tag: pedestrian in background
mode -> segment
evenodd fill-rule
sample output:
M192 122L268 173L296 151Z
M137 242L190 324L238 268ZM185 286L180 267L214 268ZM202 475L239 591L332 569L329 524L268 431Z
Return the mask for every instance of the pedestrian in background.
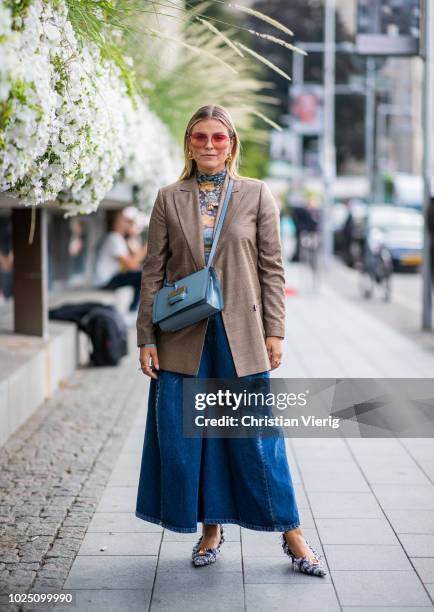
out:
M308 198L306 202L303 200L299 202L295 202L292 206L291 212L293 221L295 226L296 244L295 251L291 260L293 262L299 262L301 253L301 243L303 234L316 232L318 227L318 214L313 199Z
M430 251L429 249L430 257L430 267L432 284L434 288L434 194L432 194L430 199L430 203L428 208L426 221L429 235L430 237Z
M194 113L187 126L184 139L185 166L178 181L160 189L151 214L148 237L148 252L143 265L137 332L141 370L151 378L146 427L135 516L178 532L197 532L197 522L202 522L202 534L191 553L195 567L215 562L224 539L223 524L232 523L258 531L280 531L282 548L302 572L322 576L326 574L319 557L303 536L283 437L209 438L183 438L183 380L188 377L209 378L238 378L248 381L268 379L271 371L281 364L285 322L284 272L282 264L278 206L264 181L239 176L237 172L240 147L239 137L229 113L220 105L206 105ZM163 331L152 324L152 307L155 294L162 287L164 279L171 283L204 267L207 261L224 195L230 178L235 180L213 265L222 287L225 308L208 318L174 332Z
M352 209L352 202L351 197L345 201L344 205L347 211L347 215L344 224L342 228L342 248L344 259L348 266L353 266L352 247L353 234L354 228L354 219Z
M95 283L97 287L105 289L114 289L130 285L134 289L133 297L129 306L129 312L136 316L140 294L141 278L141 266L146 253L146 245L139 248L132 254L128 248L127 237L132 220L121 210L115 212L109 223L109 231L105 236L97 257Z

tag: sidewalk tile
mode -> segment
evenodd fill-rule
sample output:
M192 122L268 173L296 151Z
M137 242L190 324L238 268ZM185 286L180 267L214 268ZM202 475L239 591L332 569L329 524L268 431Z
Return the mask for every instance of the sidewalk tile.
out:
M429 583L434 584L434 557L426 558L416 557L411 559L411 561L415 567L417 572L421 579L425 583Z
M194 572L176 573L170 574L158 572L155 584L151 605L150 612L175 612L179 610L185 610L189 612L204 612L204 610L212 610L212 612L244 612L244 601L242 577L241 572L214 572L214 565L196 568Z
M106 557L103 563L100 556L85 556L77 555L63 589L143 589L147 592L151 590L157 563L157 556L114 556Z
M418 534L399 534L399 538L409 557L434 557L434 535Z
M339 570L376 570L380 571L387 570L401 570L412 571L412 567L403 549L398 545L386 545L380 546L377 544L368 545L362 544L355 545L349 544L326 544L324 549L328 564L332 572Z
M350 474L352 473L344 474L323 473L315 474L312 470L306 473L303 469L303 478L308 496L312 492L322 492L326 491L331 492L369 492L370 490L368 485L360 474Z
M124 476L130 477L135 475L138 479L140 472L140 461L138 458L136 464L132 464L128 465L122 465L116 464L111 474L111 478L120 478ZM119 486L125 486L124 484Z
M134 442L137 441L142 441L143 443L144 436L144 432L145 426L141 427L133 426L125 440L125 444L127 444L132 441ZM146 396L147 394L148 390L147 392L146 390ZM141 414L140 417L141 419Z
M60 605L55 607L56 612L117 612L124 610L128 610L128 612L143 612L149 605L151 590L141 590L137 589L133 590L124 589L116 590L111 589L109 590L72 590L66 591L74 594L75 598L75 605Z
M249 584L245 585L246 600L246 612L280 612L288 610L292 612L340 612L340 607L333 586L329 583L323 582L322 578L309 575L310 583L294 584Z
M278 556L283 553L280 541L280 532L255 531L242 528L241 531L242 553L244 558L249 555L254 556L258 555L258 554L266 556Z
M389 457L387 463L382 463L377 456L358 456L359 464L362 470L370 484L386 484L390 485L394 484L401 485L431 485L430 481L410 456L393 456Z
M134 455L140 459L143 448L143 442L144 442L142 438L138 439L130 439L124 446L122 450L122 455L127 454Z
M399 541L389 524L385 518L363 519L365 518L346 518L342 519L328 518L317 518L316 523L321 540L324 545L329 544L362 544L382 546L387 545L399 545Z
M415 573L410 571L333 571L333 579L341 604L345 606L370 606L389 605L402 606L406 609L410 606L431 605L429 598Z
M411 455L413 457L420 462L434 462L434 447L432 438L401 438L403 444Z
M139 478L139 471L133 470L135 471L116 472L112 474L107 483L108 486L115 486L134 487L138 490Z
M107 533L86 533L78 555L89 555L110 556L115 555L119 556L132 555L157 555L159 550L162 534L149 532L141 533L124 533Z
M299 513L301 526L302 530L307 529L313 529L315 528L315 524L311 510L308 508L299 508Z
M292 441L295 449L308 451L307 454L301 456L308 456L312 451L323 453L332 453L340 450L345 451L349 457L349 455L345 440L338 438L328 438L305 437L301 438L293 438Z
M399 441L393 438L348 438L347 442L357 458L367 456L368 458L373 457L386 457L389 459L393 457L408 457L408 454L406 450Z
M133 487L107 486L96 510L96 512L134 512L137 499L137 487Z
M392 525L392 526L397 533L419 533L434 534L434 513L430 510L412 510L411 515L407 510L391 509L386 510L386 514Z
M408 485L404 486L391 484L372 485L374 492L377 496L382 507L386 510L394 509L415 510L434 510L434 485Z
M162 532L162 527L158 525L140 519L130 512L96 512L91 521L88 528L87 533L102 533L113 532L117 533L128 532L133 532L137 533L142 532Z
M355 462L351 458L343 461L334 457L330 459L324 458L320 461L313 459L301 459L300 461L303 477L313 475L326 476L330 474L338 476L360 476L361 474L360 470Z
M335 492L310 492L309 497L314 517L319 518L378 518L382 516L381 509L374 497L371 493L363 493L353 492L349 493Z
M295 451L299 465L300 470L308 469L312 470L317 466L321 466L321 470L325 472L332 469L338 461L342 466L341 473L357 467L357 465L350 453L346 448L326 449L319 449L307 447L297 447Z
M140 467L141 456L141 452L134 450L136 451L130 452L122 452L119 456L114 467L116 469L129 468L135 468Z
M406 607L398 606L345 606L342 608L342 612L428 612L431 610L431 606L427 607L423 606L404 606Z
M294 484L294 488L296 499L296 501L298 509L309 509L309 504L308 500L306 496L306 493L302 484Z
M426 474L429 479L434 485L434 461L432 457L428 458L430 459L421 458L417 459L421 467ZM434 450L433 453L434 455Z

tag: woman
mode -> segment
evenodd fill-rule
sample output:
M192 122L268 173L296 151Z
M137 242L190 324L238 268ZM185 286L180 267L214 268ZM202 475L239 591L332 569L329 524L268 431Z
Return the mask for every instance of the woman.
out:
M234 523L250 529L281 532L282 548L302 572L321 576L326 575L319 556L303 538L283 438L185 438L182 434L182 382L185 377L254 379L269 378L271 371L281 364L285 312L284 283L279 230L279 210L265 182L239 176L237 171L240 143L233 121L222 106L208 105L197 110L187 125L184 141L185 167L178 181L160 189L150 219L147 255L143 266L137 332L141 370L151 378L146 428L135 516L177 532L197 532L197 522L202 522L202 535L193 550L192 557L195 566L208 565L216 560L224 539L222 523ZM223 289L224 309L209 318L175 332L165 332L151 323L153 298L165 279L171 283L205 266L229 178L235 179L213 264Z

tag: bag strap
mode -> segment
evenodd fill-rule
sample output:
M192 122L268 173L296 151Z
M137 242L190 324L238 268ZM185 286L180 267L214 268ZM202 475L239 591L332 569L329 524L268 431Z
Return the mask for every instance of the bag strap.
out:
M210 268L212 263L213 258L216 250L224 219L228 205L234 183L232 177L229 181L227 189L225 195L223 206L218 222L215 232L206 268Z

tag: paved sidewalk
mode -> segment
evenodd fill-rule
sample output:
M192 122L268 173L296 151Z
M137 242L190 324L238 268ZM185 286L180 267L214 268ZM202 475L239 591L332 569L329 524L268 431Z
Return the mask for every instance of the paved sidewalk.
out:
M227 612L266 612L288 610L292 612L423 612L434 607L434 444L432 439L286 439L289 461L296 488L303 529L308 538L326 558L330 574L322 579L293 572L279 545L277 533L256 532L227 525L228 537L217 564L197 570L190 565L191 548L199 534L176 534L135 518L134 513L147 404L144 400L134 421L63 588L76 594L76 607L57 608L89 612L128 610L132 612L212 609ZM434 373L434 355L367 314L361 308L341 298L329 287L322 285L320 293L315 295L306 289L288 299L284 365L274 374L279 377L431 377ZM297 270L293 267L288 270L287 285L301 285Z
M0 449L0 611L8 609L9 593L26 593L29 589L59 592L82 542L85 533L133 422L138 408L142 407L147 390L141 373L137 371L137 355L135 350L115 368L79 368L67 381L63 380L60 387L11 437ZM130 347L136 347L135 331L130 336Z

